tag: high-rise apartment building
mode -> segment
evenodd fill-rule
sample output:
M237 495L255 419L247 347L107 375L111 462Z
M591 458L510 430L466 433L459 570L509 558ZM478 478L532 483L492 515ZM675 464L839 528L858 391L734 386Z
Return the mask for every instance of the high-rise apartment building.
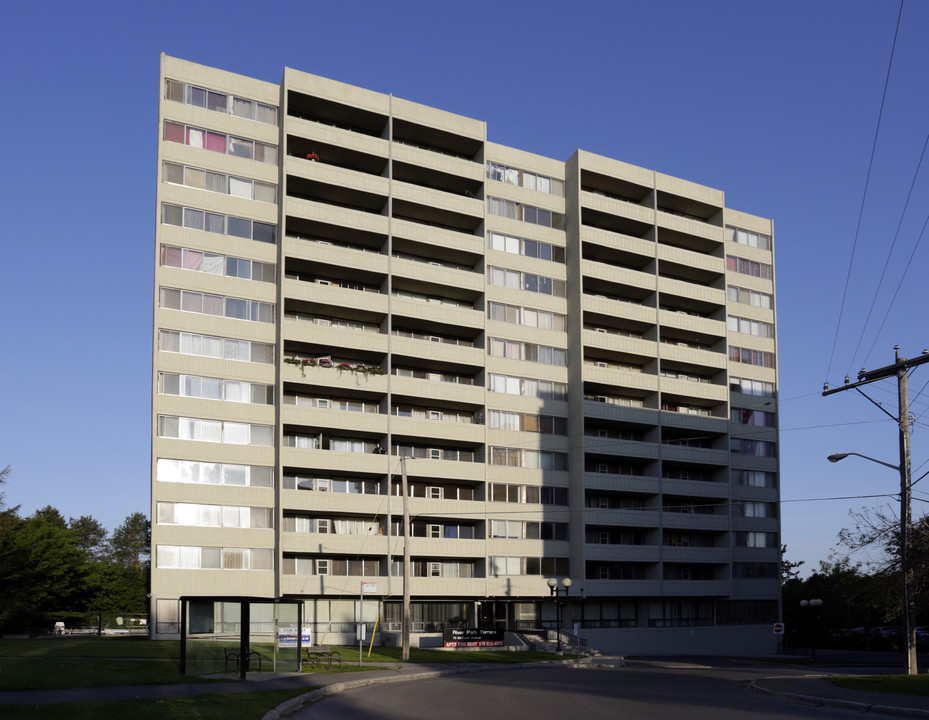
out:
M773 223L726 207L724 192L580 150L565 162L495 144L480 121L287 68L279 85L163 56L160 82L152 415L152 633L159 638L177 635L181 595L302 599L306 619L323 642L352 641L362 582L369 583L364 616L389 635L399 632L403 546L401 455L409 484L412 633L433 636L449 625L508 628L555 627L556 609L547 580L572 579L562 620L595 647L626 652L768 652L775 646L771 624L779 619L779 520Z

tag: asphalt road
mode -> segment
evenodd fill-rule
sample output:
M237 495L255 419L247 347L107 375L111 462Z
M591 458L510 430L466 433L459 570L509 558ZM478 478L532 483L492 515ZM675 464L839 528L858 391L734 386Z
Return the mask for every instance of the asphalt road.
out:
M744 690L743 683L767 675L788 675L792 672L755 668L686 666L682 667L628 667L618 670L580 669L564 667L536 668L453 676L353 690L317 703L296 714L295 720L419 720L497 720L517 718L536 720L703 720L764 720L770 718L850 718L860 712L807 706L784 702Z

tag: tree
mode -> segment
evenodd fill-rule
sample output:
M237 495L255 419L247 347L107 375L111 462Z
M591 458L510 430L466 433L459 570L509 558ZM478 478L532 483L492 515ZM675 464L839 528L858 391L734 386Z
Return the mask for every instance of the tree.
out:
M114 530L109 544L111 555L114 561L128 567L142 567L147 566L150 560L151 535L150 522L144 513L138 512L128 516L126 520Z
M800 575L799 569L804 563L804 561L791 562L786 559L787 545L781 545L780 556L780 562L781 584L783 587L789 581L799 579Z
M91 559L100 561L105 553L106 547L107 532L105 527L91 516L86 515L79 518L69 518L68 526L78 539L78 547Z

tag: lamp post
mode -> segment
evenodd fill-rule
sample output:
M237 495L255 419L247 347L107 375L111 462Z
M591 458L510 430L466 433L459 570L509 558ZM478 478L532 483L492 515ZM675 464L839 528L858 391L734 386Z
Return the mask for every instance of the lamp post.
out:
M827 459L834 464L852 455L874 462L899 472L901 489L900 494L900 560L903 583L903 611L906 653L907 674L914 675L918 673L917 664L915 628L915 605L913 595L913 579L910 559L911 533L912 526L911 515L911 470L908 441L908 434L901 434L907 441L901 440L901 464L898 466L855 452L832 454Z
M557 625L557 653L562 654L562 608L563 602L557 599L563 593L567 597L573 581L569 578L563 578L562 581L563 588L559 588L557 580L553 578L548 578L547 583L550 590L550 595L556 598Z
M818 608L823 605L823 601L820 599L802 599L799 603L800 607L805 608ZM815 659L815 644L812 632L809 637L810 640L811 650L811 659ZM813 628L813 624L808 624L808 629ZM816 618L815 614L812 619L814 622Z

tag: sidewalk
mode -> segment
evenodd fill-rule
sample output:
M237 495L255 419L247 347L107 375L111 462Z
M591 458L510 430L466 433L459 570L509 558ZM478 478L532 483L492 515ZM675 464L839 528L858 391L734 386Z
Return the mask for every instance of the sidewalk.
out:
M831 707L866 712L882 713L905 717L918 717L929 718L929 696L904 695L854 690L836 686L826 680L826 675L811 675L807 676L766 678L751 681L745 687L749 690L771 696L780 700L818 706Z

